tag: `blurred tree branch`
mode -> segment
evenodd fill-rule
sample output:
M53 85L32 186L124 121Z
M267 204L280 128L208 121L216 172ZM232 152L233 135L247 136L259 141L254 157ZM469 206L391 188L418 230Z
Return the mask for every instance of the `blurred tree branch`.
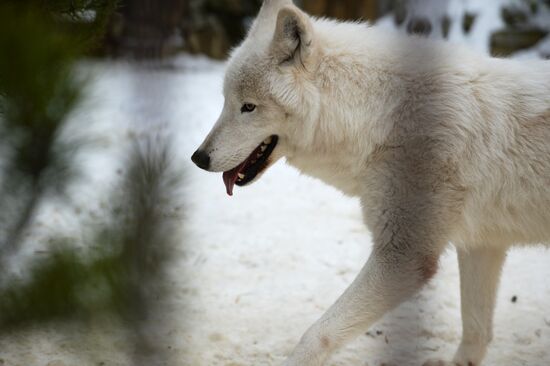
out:
M40 202L51 192L62 192L72 177L74 146L65 146L58 140L65 121L79 103L84 82L73 73L76 60L91 50L103 36L110 16L116 7L116 0L38 0L34 1L7 1L0 4L0 48L7 56L0 58L0 191L0 284L0 331L5 332L31 324L62 319L84 319L106 312L124 319L135 335L135 350L152 350L156 357L165 357L156 349L149 332L144 330L156 305L150 298L164 296L158 284L166 280L166 268L176 234L176 212L173 206L177 201L178 174L170 163L170 145L167 139L160 138L137 142L129 155L128 170L124 180L112 194L113 210L108 222L94 228L84 243L53 237L54 249L52 255L34 262L25 270L25 278L8 277L5 264L13 258L23 243L23 234L32 223ZM83 253L76 250L76 244L83 244L87 250ZM141 359L140 352L136 352L136 360ZM135 364L147 364L137 360Z
M104 32L107 19L116 6L116 0L99 0L85 1L56 0L52 1L7 1L0 5L0 49L8 51L10 56L0 58L0 143L7 152L3 165L0 188L0 204L5 207L10 202L17 201L19 207L11 207L9 217L5 217L2 229L7 232L4 239L0 241L0 252L4 258L15 251L21 239L21 234L30 222L41 196L48 187L60 188L67 179L67 151L56 145L56 140L66 118L78 103L83 85L72 72L77 57L83 55ZM91 27L84 21L76 25L62 17L67 16L73 19L87 11L94 11Z

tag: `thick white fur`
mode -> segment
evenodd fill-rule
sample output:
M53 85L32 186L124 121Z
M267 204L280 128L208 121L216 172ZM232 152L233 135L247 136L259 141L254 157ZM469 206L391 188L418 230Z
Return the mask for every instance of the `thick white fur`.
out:
M523 62L491 58L473 53L457 45L407 37L361 23L345 23L309 17L286 0L267 0L245 41L234 51L228 65L224 86L225 104L219 120L201 147L211 156L211 171L229 170L241 162L266 136L279 135L279 142L272 156L271 163L282 157L304 173L318 178L350 195L361 198L365 222L373 234L374 246L371 256L356 279L325 315L308 330L284 365L308 366L322 365L332 351L373 324L378 319L423 286L436 271L439 256L450 241L457 247L461 274L463 338L454 360L460 366L480 365L492 336L492 317L500 272L507 248L512 245L549 242L550 236L550 63L541 61ZM240 107L244 102L258 105L253 113L240 113ZM442 361L429 361L425 365L452 365Z

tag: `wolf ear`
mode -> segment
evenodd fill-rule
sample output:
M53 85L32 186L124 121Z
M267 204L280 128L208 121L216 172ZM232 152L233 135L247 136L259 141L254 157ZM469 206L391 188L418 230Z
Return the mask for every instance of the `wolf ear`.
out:
M254 37L262 37L266 34L269 34L273 30L276 17L277 14L280 9L285 6L291 5L293 4L292 0L264 0L258 14L251 27L249 31L249 36Z
M271 51L272 55L279 64L299 60L302 64L306 63L312 51L313 31L311 22L307 15L294 6L285 6L279 12L277 16L277 20L273 39L271 45Z

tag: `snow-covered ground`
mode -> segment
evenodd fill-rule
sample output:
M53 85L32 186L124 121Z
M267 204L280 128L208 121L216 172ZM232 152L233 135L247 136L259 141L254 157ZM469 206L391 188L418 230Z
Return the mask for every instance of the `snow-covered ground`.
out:
M92 138L94 146L84 148L78 157L84 176L72 192L77 208L67 212L58 201L45 204L37 220L39 229L29 235L37 239L49 231L72 232L79 206L99 212L108 199L106 191L123 168L121 156L131 137L150 130L172 130L177 150L174 158L185 170L185 217L182 221L183 235L170 283L165 284L173 294L164 313L156 314L159 320L170 319L168 326L160 330L159 339L177 366L239 366L280 365L307 327L323 313L352 280L369 255L371 246L370 237L362 222L358 201L347 197L318 181L302 176L282 162L275 165L254 185L236 191L232 198L226 195L220 174L206 173L193 166L189 158L215 121L223 103L221 92L223 64L186 56L177 59L170 68L146 68L115 62L85 64L82 68L96 75L87 101L67 133ZM439 357L450 358L460 339L460 307L458 273L455 252L451 249L441 258L441 269L432 281L415 297L387 315L370 330L335 355L329 365L419 365L427 358ZM550 252L539 247L511 251L504 270L495 319L495 335L485 365L541 366L550 364ZM103 365L129 365L127 334L109 320L101 319L90 328L68 323L36 326L0 337L0 365L16 366ZM29 258L40 254L42 242L34 240L25 253Z

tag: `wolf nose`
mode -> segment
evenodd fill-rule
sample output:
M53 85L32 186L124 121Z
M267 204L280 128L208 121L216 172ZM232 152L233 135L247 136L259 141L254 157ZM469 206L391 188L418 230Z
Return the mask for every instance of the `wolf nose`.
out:
M196 150L190 159L200 168L206 170L209 168L210 163L210 159L209 155L205 152L200 150Z

